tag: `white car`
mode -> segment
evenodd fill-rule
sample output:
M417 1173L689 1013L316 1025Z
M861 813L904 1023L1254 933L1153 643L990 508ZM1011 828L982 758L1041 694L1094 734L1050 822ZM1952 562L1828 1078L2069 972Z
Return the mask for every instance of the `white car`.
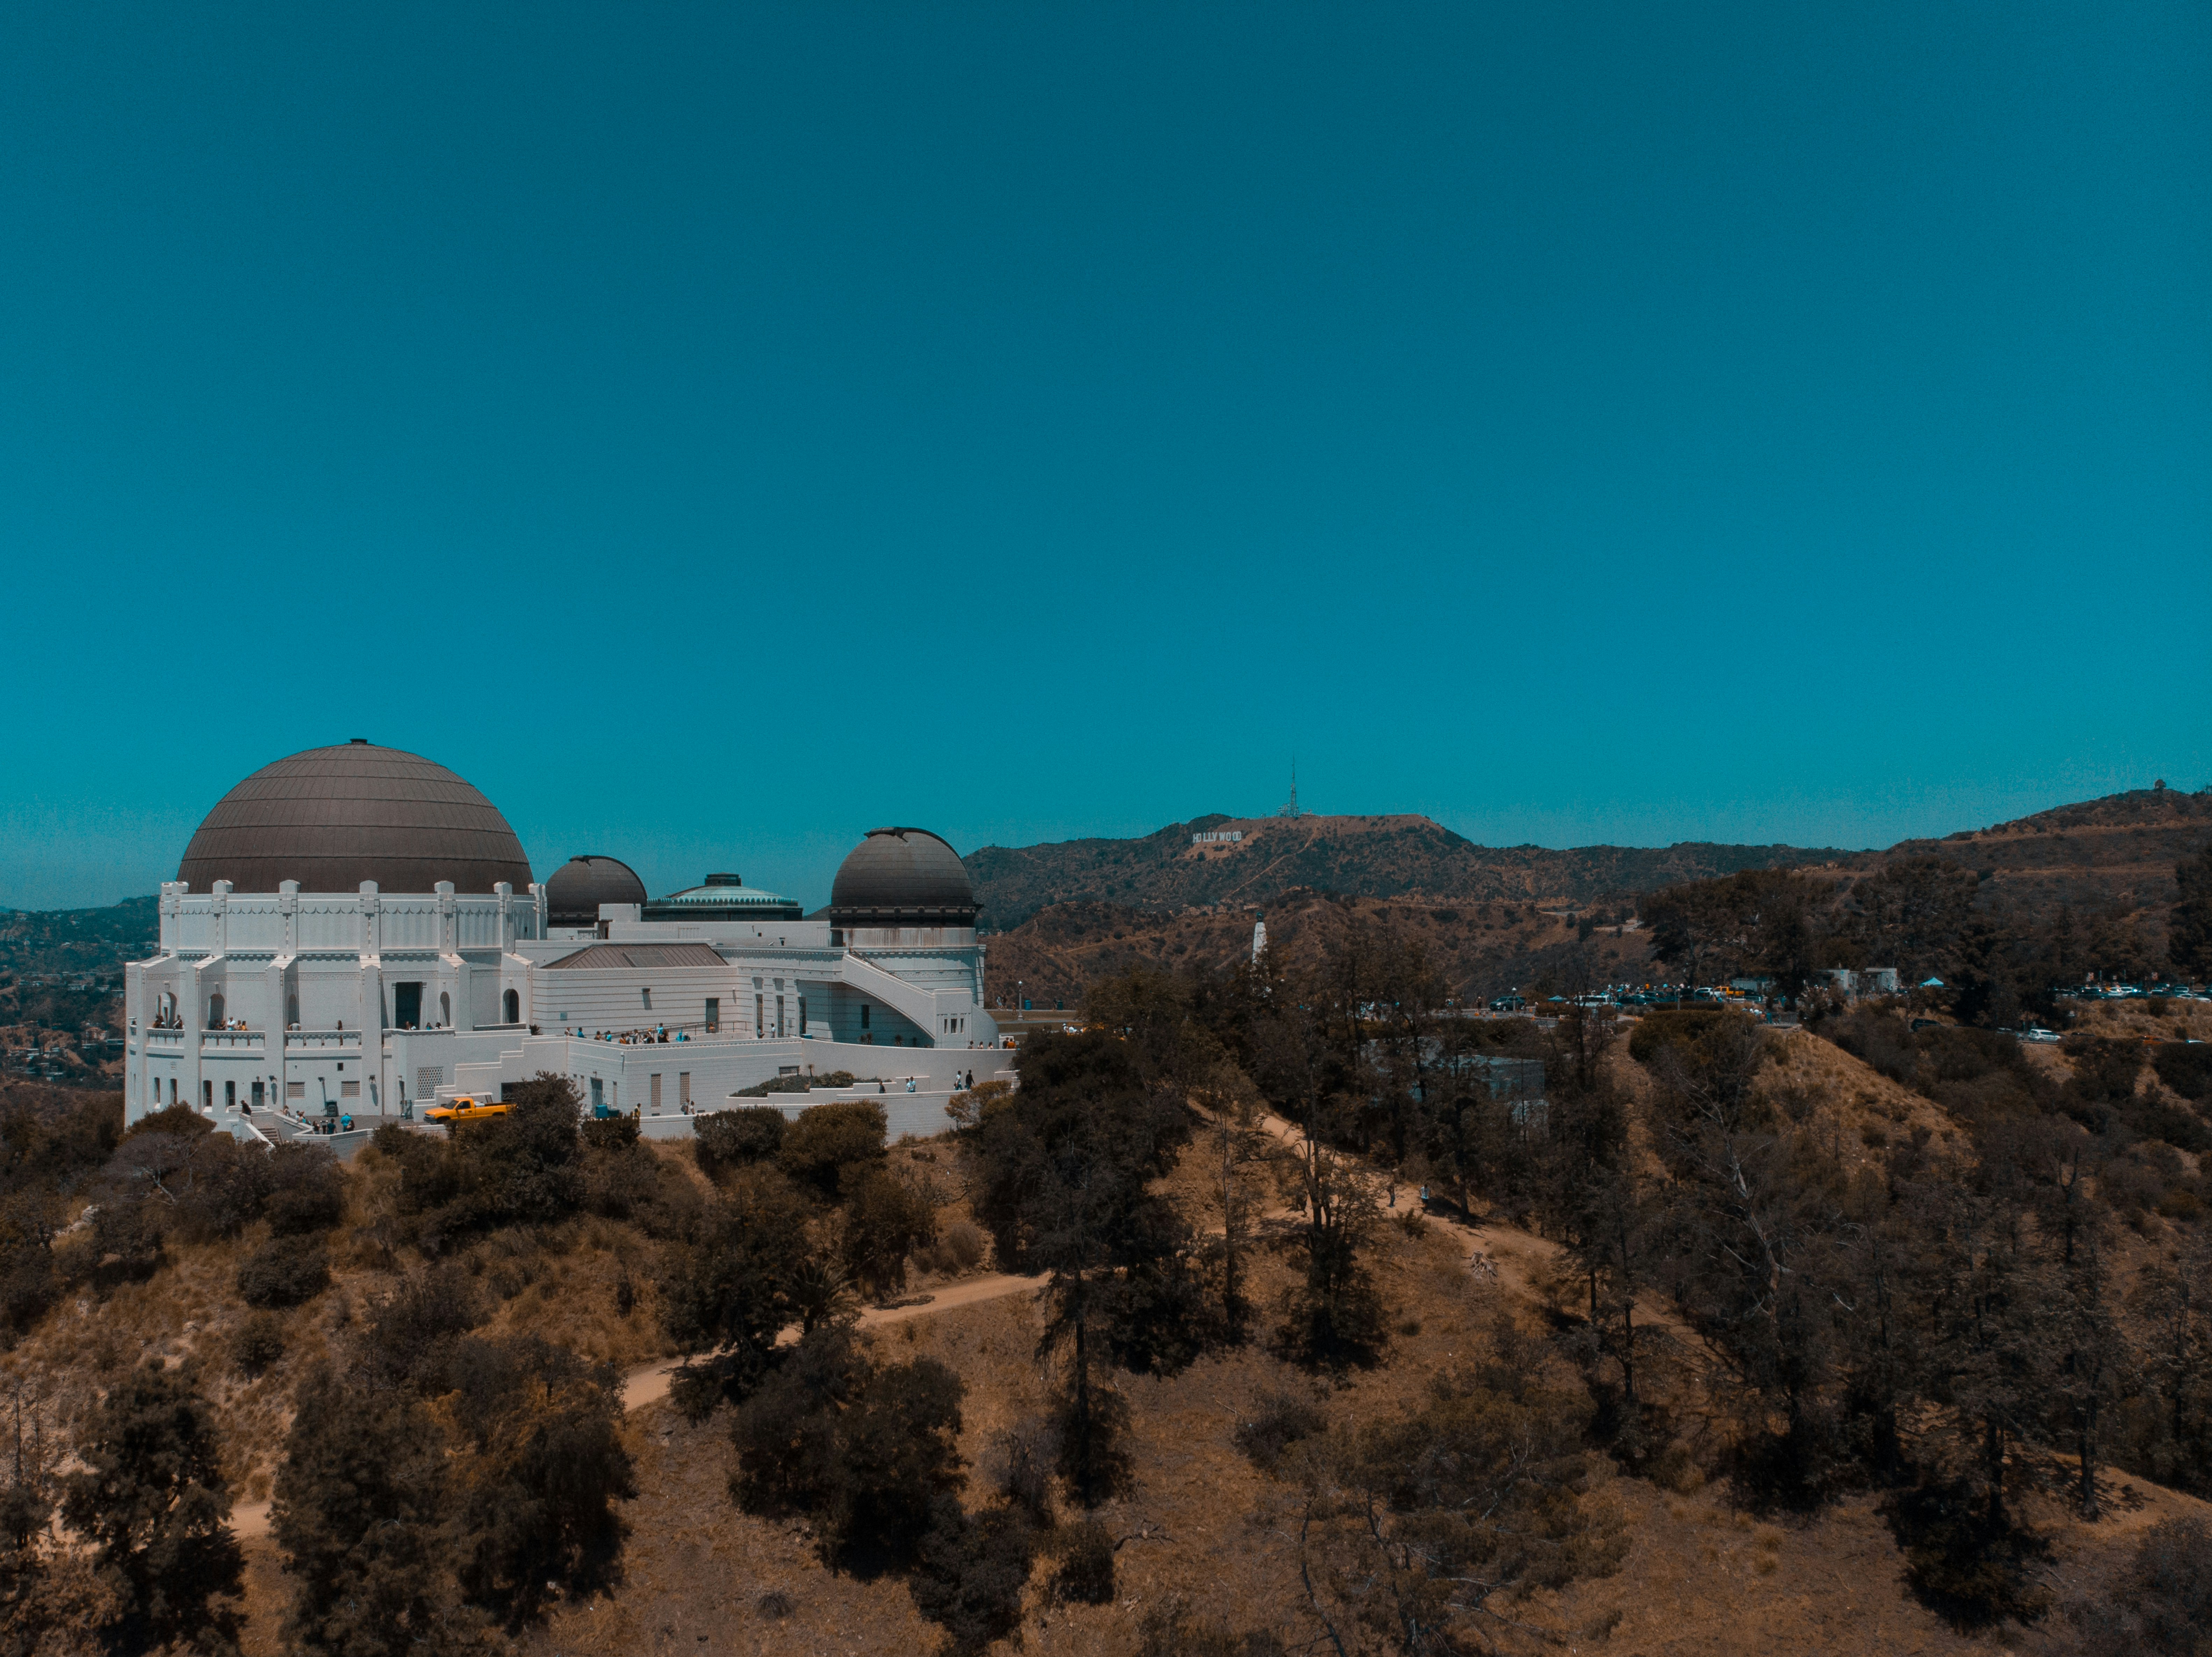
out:
M2032 1027L2021 1032L2019 1039L2025 1042L2040 1044L2057 1043L2063 1039L2058 1034L2050 1029L2039 1027Z

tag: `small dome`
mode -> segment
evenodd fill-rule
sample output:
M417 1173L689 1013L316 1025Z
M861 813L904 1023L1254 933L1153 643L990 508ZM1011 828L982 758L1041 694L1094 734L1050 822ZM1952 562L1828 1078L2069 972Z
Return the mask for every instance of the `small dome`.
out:
M553 874L546 886L547 920L549 926L574 928L597 926L600 904L644 904L648 897L642 881L629 866L611 856L576 855Z
M708 874L702 885L653 900L646 905L641 918L649 920L745 921L761 920L793 920L802 918L802 907L795 901L758 889L744 887L740 876L733 873Z
M966 869L951 847L936 834L915 827L875 828L845 859L834 880L830 910L830 920L840 926L894 925L973 925L979 909Z
M532 877L523 848L506 820L481 792L447 768L419 756L356 739L348 744L307 750L267 765L232 788L207 816L186 847L176 877L203 891L225 879L240 892L274 892L288 878L310 892L348 892L371 880L384 892L428 894L441 881L451 881L459 893L489 894L500 881L526 890Z

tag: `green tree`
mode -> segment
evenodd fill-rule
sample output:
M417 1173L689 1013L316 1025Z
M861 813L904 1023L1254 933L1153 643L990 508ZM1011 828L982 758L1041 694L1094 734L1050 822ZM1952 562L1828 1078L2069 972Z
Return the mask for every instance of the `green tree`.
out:
M853 1165L854 1178L845 1204L842 1249L846 1271L855 1283L880 1299L904 1287L909 1253L935 1238L935 1211L927 1197L909 1181L884 1166Z
M63 1479L62 1514L69 1528L85 1539L117 1597L116 1619L103 1633L113 1649L134 1654L173 1646L212 1654L236 1651L244 1557L228 1522L231 1506L219 1461L219 1432L212 1411L184 1375L151 1363L125 1371L89 1414L77 1447L85 1468Z
M732 1493L744 1511L759 1514L801 1513L811 1518L817 1551L829 1566L869 1575L911 1566L945 1500L956 1495L966 1478L957 1447L963 1386L953 1371L933 1359L878 1365L857 1350L847 1328L830 1327L813 1332L738 1411L731 1431L738 1458Z
M659 1286L664 1328L681 1351L714 1356L689 1364L676 1393L691 1412L702 1416L724 1398L734 1400L746 1395L769 1371L781 1329L795 1321L811 1330L834 1314L842 1273L825 1280L826 1266L810 1234L813 1211L793 1183L772 1166L741 1168L705 1216L696 1240L672 1246L664 1259Z
M618 1375L537 1338L471 1336L449 1348L434 1384L453 1442L469 1452L453 1465L453 1565L470 1600L496 1611L511 1632L540 1614L551 1591L585 1595L615 1581L627 1527L613 1503L635 1496L631 1460L621 1440L623 1411Z
M977 1216L993 1229L1001 1265L1045 1272L1045 1327L1039 1356L1058 1355L1063 1369L1061 1464L1078 1500L1087 1506L1104 1498L1126 1480L1127 1462L1116 1442L1127 1408L1103 1379L1109 1360L1167 1373L1188 1362L1203 1343L1204 1298L1190 1264L1195 1249L1188 1225L1150 1182L1168 1170L1190 1129L1182 1103L1146 1086L1127 1044L1105 1030L1036 1038L1024 1048L1018 1066L1023 1084L1008 1106L986 1118L971 1142L978 1172Z
M483 1620L462 1608L444 1533L447 1447L443 1432L422 1405L405 1393L374 1389L319 1364L303 1379L297 1393L297 1411L276 1483L270 1521L292 1591L283 1635L290 1649L337 1657L428 1657L470 1648L483 1633Z

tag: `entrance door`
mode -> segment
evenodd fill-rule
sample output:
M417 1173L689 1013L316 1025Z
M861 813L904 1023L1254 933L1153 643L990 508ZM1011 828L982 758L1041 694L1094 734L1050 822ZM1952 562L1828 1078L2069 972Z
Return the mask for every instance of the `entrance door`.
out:
M398 982L393 985L393 1022L396 1028L403 1029L416 1029L420 1027L422 984L418 982Z

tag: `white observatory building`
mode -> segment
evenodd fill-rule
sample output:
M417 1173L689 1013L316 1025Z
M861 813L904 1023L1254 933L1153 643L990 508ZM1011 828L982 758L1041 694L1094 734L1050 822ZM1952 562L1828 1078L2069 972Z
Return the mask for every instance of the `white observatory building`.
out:
M798 904L723 873L659 901L614 857L577 856L539 883L506 819L477 789L429 759L359 740L279 759L240 782L209 812L160 897L160 953L126 969L126 1120L183 1103L246 1132L256 1114L406 1115L443 1094L489 1095L544 1071L573 1077L589 1109L638 1115L647 1133L688 1133L691 1113L761 1102L732 1095L776 1077L848 1071L890 1114L893 1133L941 1132L945 1102L958 1087L1009 1071L1012 1059L983 1005L983 961L974 892L957 853L936 834L907 826L870 829L838 870L828 909L805 917ZM771 1095L788 1109L846 1094Z

